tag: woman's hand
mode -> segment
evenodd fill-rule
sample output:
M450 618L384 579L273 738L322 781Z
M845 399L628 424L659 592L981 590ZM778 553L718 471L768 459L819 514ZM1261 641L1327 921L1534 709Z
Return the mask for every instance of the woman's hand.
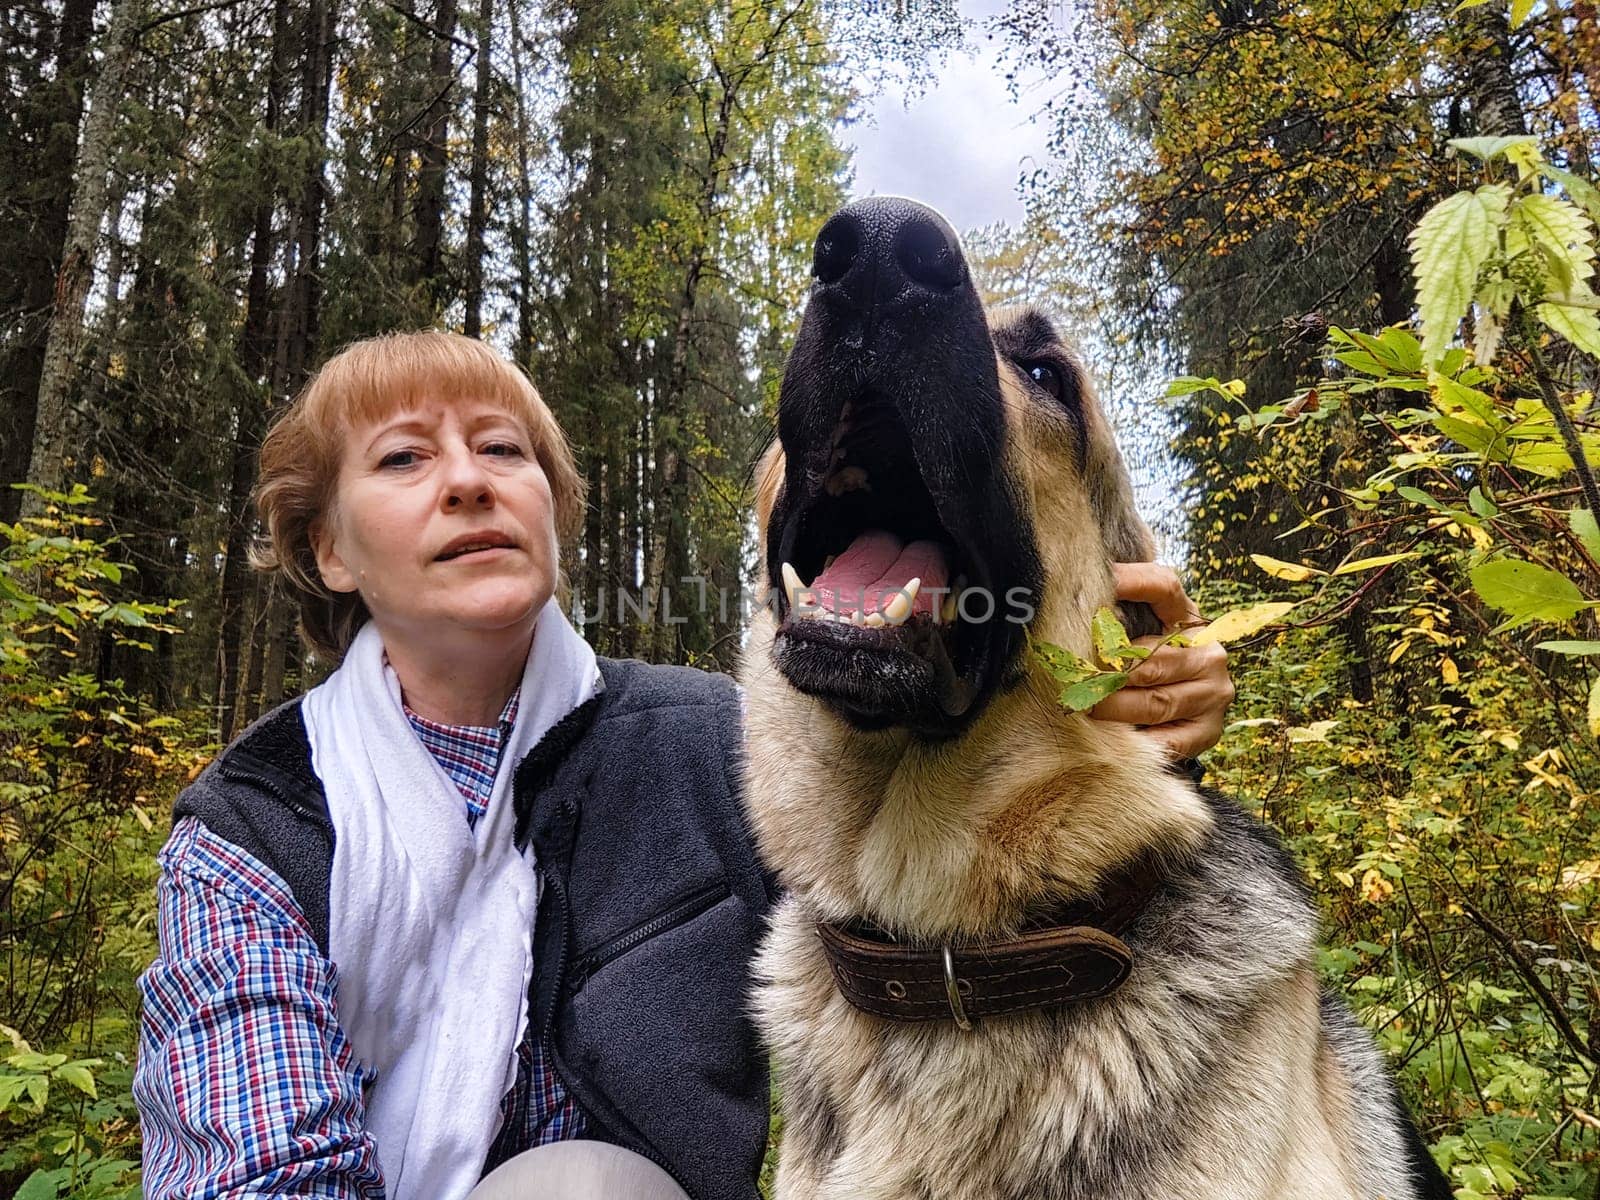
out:
M1228 671L1225 647L1215 643L1192 647L1162 646L1130 671L1128 684L1089 711L1094 718L1134 724L1164 744L1175 759L1193 758L1216 744L1222 733L1227 708L1237 693ZM1171 567L1153 563L1113 563L1117 600L1148 602L1166 627L1198 626L1205 623ZM1158 646L1162 637L1135 638L1137 645Z

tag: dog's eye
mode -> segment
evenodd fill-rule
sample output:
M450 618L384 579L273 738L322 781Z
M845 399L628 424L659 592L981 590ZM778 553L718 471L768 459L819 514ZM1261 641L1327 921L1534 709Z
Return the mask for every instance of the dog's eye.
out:
M1061 371L1053 364L1046 361L1022 364L1024 370L1035 384L1047 392L1058 401L1064 401L1067 396L1067 387Z

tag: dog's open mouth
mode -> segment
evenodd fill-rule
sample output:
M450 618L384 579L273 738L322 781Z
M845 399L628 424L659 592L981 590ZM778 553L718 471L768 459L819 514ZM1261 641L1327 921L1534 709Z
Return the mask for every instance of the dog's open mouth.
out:
M892 402L869 394L845 406L827 449L808 454L804 496L787 509L778 540L782 555L777 578L781 666L797 687L831 701L863 725L899 723L933 702L944 718L959 721L972 708L992 641L990 626L1003 619L981 549L954 532L926 481L905 426Z

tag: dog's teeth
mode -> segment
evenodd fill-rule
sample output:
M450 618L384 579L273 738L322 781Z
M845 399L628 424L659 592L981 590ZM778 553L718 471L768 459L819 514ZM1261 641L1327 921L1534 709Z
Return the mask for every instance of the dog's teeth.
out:
M916 596L920 587L920 578L913 578L889 601L882 611L887 622L897 625L903 623L911 614Z
M866 623L866 618L862 612L857 611L849 614L849 623L857 627L864 627Z
M797 572L790 563L784 562L781 566L781 574L788 602L792 610L801 607L804 587Z
M872 628L880 628L886 625L886 620L882 612L873 612L866 615L862 623L865 627Z
M956 622L958 615L959 592L953 589L943 600L941 611L941 621L947 624Z

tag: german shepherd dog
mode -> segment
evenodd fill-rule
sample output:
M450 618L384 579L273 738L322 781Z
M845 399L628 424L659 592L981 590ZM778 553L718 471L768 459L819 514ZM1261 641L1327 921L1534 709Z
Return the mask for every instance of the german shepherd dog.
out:
M758 615L746 652L749 810L761 851L786 888L756 965L756 1017L774 1057L783 1122L777 1200L1440 1199L1451 1194L1404 1111L1374 1043L1345 1008L1321 991L1312 962L1318 918L1295 868L1271 833L1230 801L1197 786L1132 729L1064 710L1050 675L1034 665L1030 639L1090 655L1093 613L1114 600L1110 563L1154 557L1111 431L1079 362L1046 317L1031 307L985 315L953 231L936 212L907 200L872 197L836 213L816 240L813 289L779 395L778 438L757 476L765 571L778 601Z

